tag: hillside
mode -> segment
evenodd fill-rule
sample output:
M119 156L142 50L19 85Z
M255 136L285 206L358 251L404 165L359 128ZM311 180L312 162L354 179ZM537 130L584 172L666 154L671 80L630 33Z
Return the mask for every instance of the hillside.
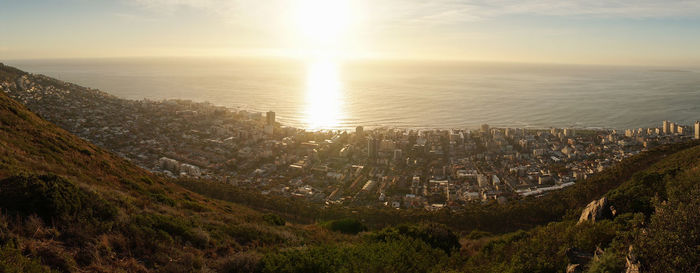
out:
M113 272L117 271L140 272L152 271L187 272L212 269L220 272L258 256L257 251L274 246L298 246L310 243L334 239L311 227L284 224L284 220L235 204L210 200L188 191L117 156L85 141L40 118L0 91L0 272L34 272L53 270L64 271Z
M530 198L506 204L473 204L456 214L446 211L431 213L421 210L404 210L330 207L322 208L303 202L252 193L227 184L198 180L174 180L151 173L114 154L71 134L31 112L21 104L0 92L0 272L424 272L561 272L569 268L574 272L621 272L641 267L642 272L700 272L700 200L700 148L697 141L661 146L630 158L572 187L537 198ZM594 221L578 221L587 204L603 196L607 201ZM24 72L2 65L0 81L13 84ZM47 78L47 84L70 84Z

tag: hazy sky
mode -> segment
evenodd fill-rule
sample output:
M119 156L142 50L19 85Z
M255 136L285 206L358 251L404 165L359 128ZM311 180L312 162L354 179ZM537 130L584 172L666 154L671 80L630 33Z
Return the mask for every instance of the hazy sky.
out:
M672 65L700 65L700 0L689 1L613 0L609 1L519 0L193 0L0 0L0 59L150 56L279 56L302 57L321 53L350 58L368 58L455 59L486 61L578 63Z

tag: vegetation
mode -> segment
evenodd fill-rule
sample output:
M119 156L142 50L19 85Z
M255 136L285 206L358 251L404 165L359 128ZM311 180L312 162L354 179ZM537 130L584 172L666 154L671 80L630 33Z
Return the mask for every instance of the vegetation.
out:
M330 230L340 232L346 234L357 234L367 229L361 222L355 219L341 219L339 220L332 220L321 224L321 226Z
M263 216L263 220L267 223L271 225L280 226L284 226L286 223L286 221L281 217L275 214L266 214L264 215Z
M641 267L646 272L698 272L700 264L700 236L698 232L700 204L700 146L695 146L669 156L646 168L639 171L613 191L606 194L613 206L619 206L617 215L609 219L600 219L594 223L590 222L577 223L576 218L556 221L527 230L523 230L497 235L477 230L470 232L459 242L456 234L444 225L428 224L394 226L360 235L362 239L359 243L311 247L302 249L294 249L279 253L269 254L262 259L263 271L298 272L320 271L329 272L426 272L430 271L489 272L562 272L569 264L580 264L579 269L586 272L625 272L627 259L632 245L632 255L638 258ZM381 267L389 263L396 262L391 255L384 255L385 251L403 254L402 260L392 267ZM400 267L404 261L412 261L409 268Z
M117 211L115 207L94 193L78 187L64 178L53 175L43 175L39 176L13 176L0 181L0 207L4 208L9 214L16 213L25 216L36 214L46 222L53 222L58 221L63 223L71 220L71 224L89 222L89 221L106 222L112 221L116 217Z
M447 258L446 253L439 249L433 248L424 241L407 237L402 237L385 241L376 241L368 240L355 244L337 244L317 246L303 249L293 249L278 253L270 253L261 260L261 272L427 272L432 270L434 266Z
M501 205L496 202L485 204L469 204L460 212L451 212L447 210L432 213L421 209L396 210L390 208L382 209L359 207L336 206L322 209L301 201L282 198L277 198L239 189L232 185L215 182L208 182L188 180L177 180L178 184L192 191L217 199L242 204L258 209L275 212L297 222L311 223L352 218L359 220L370 229L379 229L390 226L420 222L430 222L443 224L455 230L466 231L478 230L497 234L529 229L555 221L578 219L581 209L591 201L616 189L628 181L641 181L642 171L670 155L685 150L687 155L697 155L697 151L688 149L697 145L697 141L663 146L641 153L572 186L539 198L534 197ZM680 162L693 162L694 158L686 158L668 164L675 167L666 169L671 174L676 169L688 167L688 163ZM611 195L619 211L635 211L617 197ZM646 192L647 200L638 200L639 204L649 204L650 197ZM652 177L648 177L645 183L654 185ZM638 198L631 195L623 195L629 197L632 202ZM648 189L651 193L657 189ZM647 212L651 207L647 206Z
M467 206L463 212L379 209L334 207L320 208L302 201L261 195L219 183L184 179L175 181L150 173L43 120L0 92L0 272L388 272L563 272L568 265L576 264L584 272L624 272L628 261L637 261L644 272L700 272L700 167L700 147L697 142L661 146L633 157L565 190L504 205L493 203ZM576 222L585 204L603 195L615 209L615 215L595 222ZM23 72L0 65L0 80L15 79Z
M43 120L0 92L0 272L76 272L111 272L118 271L137 272L160 271L166 272L223 271L235 261L255 261L260 259L236 259L232 257L259 257L261 252L273 251L279 247L296 247L313 243L343 240L341 236L330 236L325 232L310 232L306 226L286 223L285 217L262 213L238 204L210 200L182 188L168 179L150 173ZM17 72L0 66L0 77L15 78L6 75Z

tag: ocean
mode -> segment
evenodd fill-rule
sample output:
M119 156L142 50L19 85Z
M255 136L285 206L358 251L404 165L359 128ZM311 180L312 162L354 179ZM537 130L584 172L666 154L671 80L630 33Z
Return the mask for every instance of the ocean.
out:
M244 110L276 112L277 120L286 125L313 130L328 129L349 129L359 125L370 127L431 128L475 128L484 123L500 127L545 128L549 127L608 128L618 129L660 126L662 120L670 120L682 124L691 124L700 118L700 68L672 68L574 65L399 61L370 61L338 62L320 60L305 62L288 60L250 59L179 58L175 59L93 59L71 60L12 60L5 63L29 72L42 74L100 90L127 99L185 99L210 102L214 104Z

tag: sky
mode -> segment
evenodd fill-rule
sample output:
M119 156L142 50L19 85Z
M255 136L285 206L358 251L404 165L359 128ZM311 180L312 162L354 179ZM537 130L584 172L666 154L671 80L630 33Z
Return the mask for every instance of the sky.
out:
M557 0L245 0L0 0L0 59L151 57L277 57L310 58L326 56L348 59L415 59L547 63L695 66L700 65L700 1L600 0L573 1Z

